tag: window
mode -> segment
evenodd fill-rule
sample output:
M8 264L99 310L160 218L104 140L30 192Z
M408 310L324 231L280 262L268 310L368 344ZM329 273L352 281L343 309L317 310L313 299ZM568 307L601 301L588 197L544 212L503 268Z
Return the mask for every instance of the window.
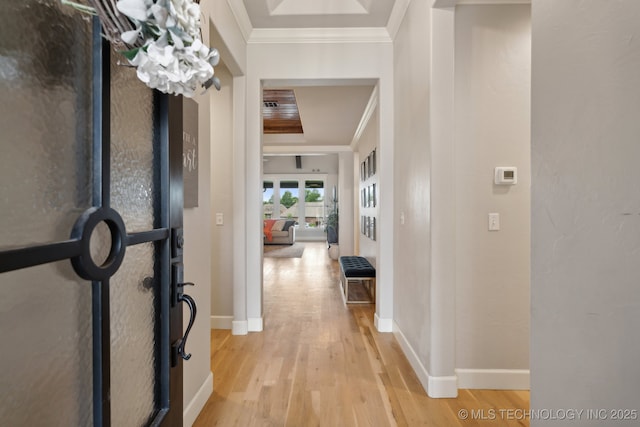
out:
M280 213L279 217L294 220L297 222L299 221L298 213L299 185L298 181L280 181Z
M307 180L305 183L305 228L323 228L325 222L324 201L324 182L319 180Z
M263 181L263 215L265 219L271 218L273 217L274 201L274 186L272 181Z

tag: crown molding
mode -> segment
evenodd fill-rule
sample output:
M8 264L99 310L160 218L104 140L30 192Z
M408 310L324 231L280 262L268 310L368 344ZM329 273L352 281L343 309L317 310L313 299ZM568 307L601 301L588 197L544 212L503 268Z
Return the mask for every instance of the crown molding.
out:
M257 44L262 43L391 43L392 40L386 28L381 28L374 27L370 28L265 28L253 29L249 38L248 43L253 43Z
M231 11L234 16L245 42L249 41L253 28L249 17L245 7L242 0L227 0L227 2Z
M458 5L497 5L520 4L531 4L531 0L434 0L432 8L445 8L454 7Z
M412 0L396 0L390 15L387 25L387 30L391 38L395 39L403 20L407 10Z
M531 4L531 0L457 0L457 5L497 5L518 4Z
M350 144L351 150L356 151L360 139L362 135L378 104L379 90L377 84L373 90L366 107L362 117L359 123L353 138Z
M278 145L263 145L263 154L295 155L308 154L323 154L345 152L351 152L351 149L349 145L304 145L293 146L289 145L284 146Z

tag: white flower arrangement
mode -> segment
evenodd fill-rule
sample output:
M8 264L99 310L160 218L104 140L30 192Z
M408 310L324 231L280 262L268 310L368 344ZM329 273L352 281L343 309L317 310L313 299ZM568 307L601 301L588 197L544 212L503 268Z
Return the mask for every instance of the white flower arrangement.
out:
M80 10L98 15L102 24L104 35L127 59L130 64L136 68L138 78L148 86L164 93L181 94L187 97L193 97L200 88L207 89L213 85L220 90L220 80L214 76L214 67L218 64L220 57L218 51L203 44L200 38L200 6L195 0L89 0L90 7L67 0L60 0L64 3L68 4Z

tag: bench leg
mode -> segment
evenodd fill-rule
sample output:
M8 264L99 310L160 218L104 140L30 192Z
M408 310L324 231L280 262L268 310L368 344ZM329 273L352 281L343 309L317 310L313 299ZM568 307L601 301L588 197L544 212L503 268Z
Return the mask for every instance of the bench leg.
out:
M340 274L340 284L342 288L343 297L345 304L350 303L355 303L366 304L375 303L375 278L352 278L354 279L347 278L343 271L341 269ZM362 284L363 288L367 293L370 299L366 301L357 301L349 300L349 281L356 281Z
M348 282L346 277L343 273L342 271L341 271L339 283L340 284L343 301L346 305L347 302L348 296Z
M371 278L360 278L350 279L345 277L345 302L353 304L366 304L375 303L375 299L372 295L371 288ZM348 283L351 281L355 281L361 283L363 287L369 298L369 300L360 300L356 301L352 300L349 300L348 289Z

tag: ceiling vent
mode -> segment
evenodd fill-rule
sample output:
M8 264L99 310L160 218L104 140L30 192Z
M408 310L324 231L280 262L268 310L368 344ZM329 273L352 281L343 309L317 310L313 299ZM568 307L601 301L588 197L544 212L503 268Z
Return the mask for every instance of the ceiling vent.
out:
M277 108L279 105L277 101L264 101L263 103L265 108Z

